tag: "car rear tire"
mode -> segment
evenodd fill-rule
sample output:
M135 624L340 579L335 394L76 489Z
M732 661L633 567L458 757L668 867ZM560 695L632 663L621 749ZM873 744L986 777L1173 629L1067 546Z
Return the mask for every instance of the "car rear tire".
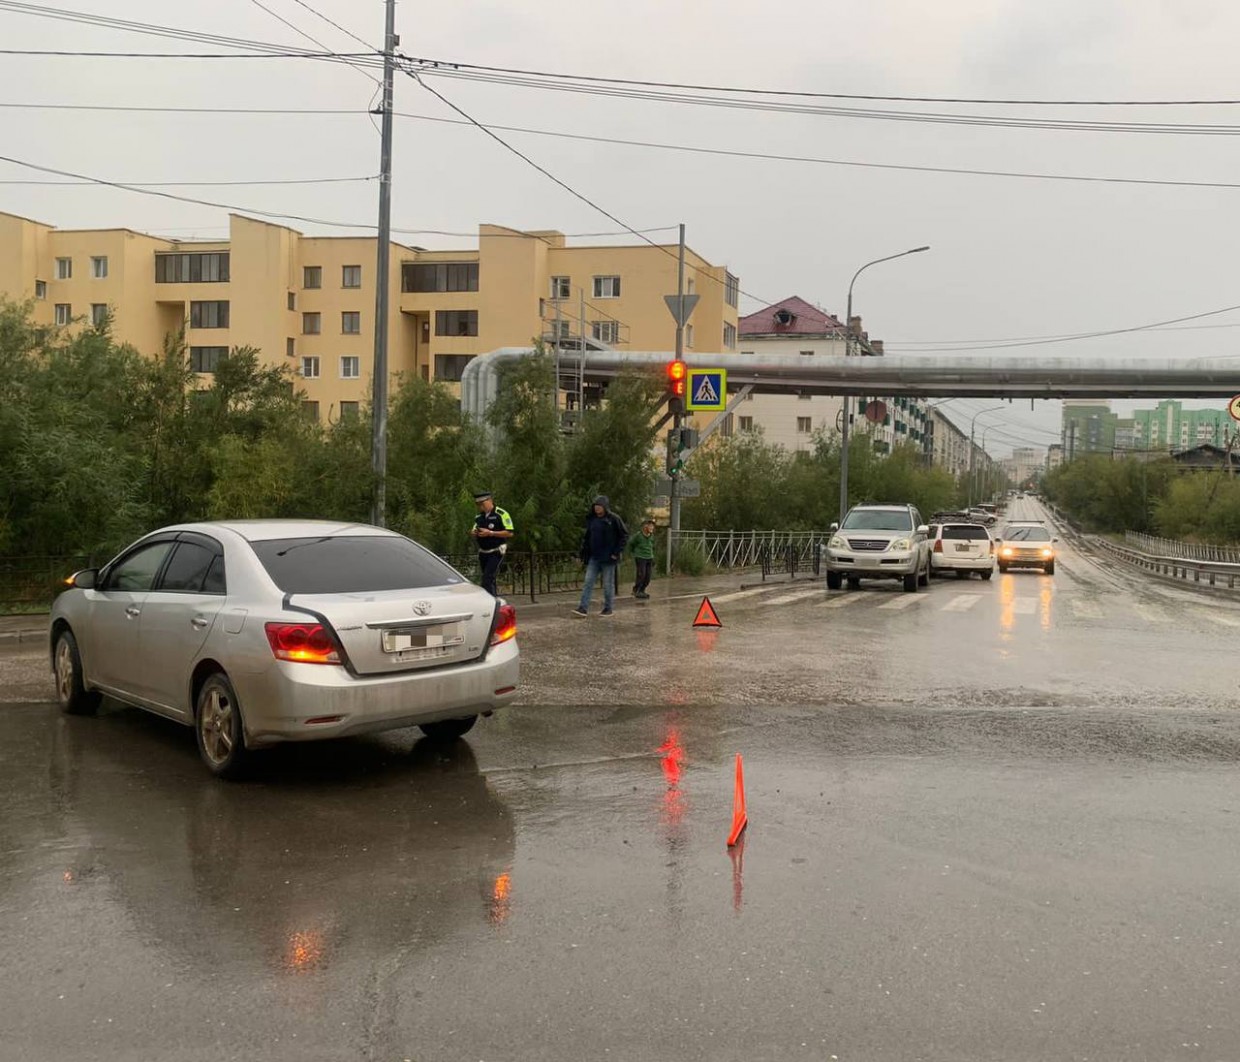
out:
M58 701L63 712L78 715L94 715L101 700L101 694L84 686L80 654L74 635L67 627L57 637L53 659Z
M826 577L826 585L828 590L840 590L842 586L842 577L841 573L835 572L827 572Z
M1055 572L1055 566L1054 561L1044 566L1044 573L1049 576L1053 576Z
M419 727L426 736L432 740L448 742L459 739L472 729L476 722L478 717L474 716L458 719L450 719L419 725Z
M194 727L200 756L209 771L219 778L234 779L243 775L250 762L250 753L245 744L243 719L238 698L227 676L220 671L207 676L200 689L196 701Z
M920 580L918 575L915 573L903 577L903 590L907 593L916 593L919 586Z
M993 574L993 570L988 570L980 573L982 579L987 581L991 580Z

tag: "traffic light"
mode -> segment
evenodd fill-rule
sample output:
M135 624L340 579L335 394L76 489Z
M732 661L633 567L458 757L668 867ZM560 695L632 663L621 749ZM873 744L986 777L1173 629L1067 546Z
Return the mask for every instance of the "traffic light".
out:
M667 364L666 371L668 391L668 408L672 413L679 414L684 411L684 406L687 382L687 368L684 362L679 360L673 360Z
M666 470L669 477L678 476L684 470L684 463L687 452L695 449L699 441L699 433L695 428L681 426L668 432L667 439Z

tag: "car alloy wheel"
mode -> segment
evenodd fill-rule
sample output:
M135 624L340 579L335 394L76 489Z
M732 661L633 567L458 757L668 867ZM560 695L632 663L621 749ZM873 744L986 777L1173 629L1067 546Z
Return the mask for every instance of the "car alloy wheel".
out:
M240 773L247 758L240 707L231 684L223 674L216 673L208 678L199 692L195 724L196 736L201 757L209 770L220 777L234 777Z
M63 629L57 639L53 659L54 674L58 701L63 712L70 714L94 714L102 697L97 691L87 690L84 685L80 654L75 638L70 630Z

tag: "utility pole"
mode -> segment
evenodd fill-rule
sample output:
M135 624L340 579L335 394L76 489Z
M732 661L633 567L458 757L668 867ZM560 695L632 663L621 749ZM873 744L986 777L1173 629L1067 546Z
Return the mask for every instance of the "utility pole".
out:
M678 309L676 316L675 349L675 359L680 362L683 358L684 330L685 242L685 225L681 222L679 230L678 275L677 287ZM680 531L681 511L681 501L678 490L679 474L673 474L670 478L669 529L666 562L667 574L671 575L673 560L673 544L676 533ZM684 414L678 410L673 414L672 431L678 440Z
M386 525L387 428L389 379L388 361L390 284L391 192L392 174L394 52L399 40L395 32L395 0L385 0L384 72L381 109L381 150L376 268L375 341L373 364L373 407L372 466L376 481L371 523L381 527Z

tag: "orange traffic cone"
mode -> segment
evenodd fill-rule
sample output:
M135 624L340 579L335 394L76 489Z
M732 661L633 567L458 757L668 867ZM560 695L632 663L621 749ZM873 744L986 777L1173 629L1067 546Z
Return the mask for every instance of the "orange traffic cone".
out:
M704 596L693 624L694 628L721 628L722 624L709 598Z
M746 806L741 755L737 753L736 758L736 772L734 796L734 806L732 826L727 841L727 847L735 846L742 833L746 828L747 824Z

